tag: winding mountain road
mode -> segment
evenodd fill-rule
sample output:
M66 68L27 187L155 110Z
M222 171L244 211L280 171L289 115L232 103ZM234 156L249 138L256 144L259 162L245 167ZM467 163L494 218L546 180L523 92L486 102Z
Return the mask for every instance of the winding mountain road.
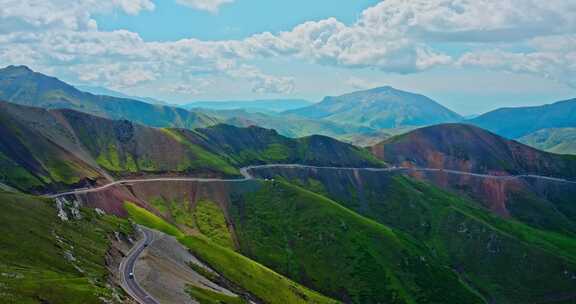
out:
M374 172L399 172L403 171L410 172L440 172L449 174L462 175L483 178L502 180L509 180L525 178L538 179L556 182L565 183L576 184L576 181L565 179L531 174L515 175L495 175L475 173L455 170L431 168L405 167L372 168L368 167L363 168L357 167L343 167L317 166L294 164L270 164L266 165L261 165L242 167L240 171L242 178L227 179L217 178L185 177L146 178L142 179L125 179L116 181L94 188L80 188L65 192L45 195L48 198L56 198L69 195L96 192L104 190L117 185L152 182L159 182L172 181L177 182L182 181L205 182L242 182L257 179L249 172L253 170L263 169L284 168L319 169L338 170L358 170Z
M117 185L152 182L181 181L206 182L242 182L257 179L250 171L261 169L288 168L313 169L336 170L361 170L373 172L436 172L502 180L509 180L523 178L528 178L539 179L556 182L576 184L576 181L559 178L535 175L491 175L444 169L426 168L393 167L383 168L326 167L295 164L270 164L266 165L250 166L241 168L240 172L243 178L229 179L188 177L132 179L120 180L112 182L108 184L93 188L82 188L56 194L46 195L49 198L57 198L69 195L96 192L104 190ZM134 276L134 270L136 262L149 243L154 242L154 233L141 226L141 230L144 236L129 252L120 265L121 283L126 292L140 304L159 304L159 302L143 289L137 282Z
M154 241L154 233L143 227L139 227L139 228L143 235L142 239L134 245L120 264L119 271L121 278L121 284L123 288L134 300L140 304L161 304L141 287L136 280L134 270L135 272L135 265L142 252L146 249L147 245Z

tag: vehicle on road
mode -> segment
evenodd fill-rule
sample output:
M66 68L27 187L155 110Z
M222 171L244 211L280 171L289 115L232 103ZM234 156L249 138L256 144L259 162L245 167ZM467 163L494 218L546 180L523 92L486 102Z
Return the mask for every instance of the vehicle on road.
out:
M132 279L134 279L134 273L132 272L129 273L129 278Z

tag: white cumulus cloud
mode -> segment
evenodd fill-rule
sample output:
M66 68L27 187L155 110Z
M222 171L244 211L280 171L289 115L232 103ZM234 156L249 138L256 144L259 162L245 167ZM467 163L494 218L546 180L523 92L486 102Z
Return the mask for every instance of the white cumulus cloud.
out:
M535 75L553 80L570 86L576 88L576 35L559 35L561 36L540 37L532 40L527 44L532 47L529 51L516 52L499 49L469 52L465 54L458 60L458 64L462 66L474 66L516 73L523 73Z
M0 0L0 62L7 64L26 64L78 79L112 87L129 87L172 77L183 85L176 89L181 93L195 94L194 90L185 90L185 83L213 77L222 77L250 82L254 93L292 93L295 89L294 75L281 75L249 65L252 60L266 59L271 60L281 57L335 67L357 69L375 69L391 73L415 73L441 66L479 66L483 68L538 75L575 86L576 12L576 0L389 0L383 1L363 11L355 22L346 24L334 18L305 22L285 31L276 33L264 32L239 40L207 41L192 38L175 41L146 42L136 33L124 30L112 31L100 31L93 16L118 10L128 14L135 14L156 9L153 0ZM223 5L234 0L175 0L182 4L215 13ZM447 54L446 49L467 49L465 54Z

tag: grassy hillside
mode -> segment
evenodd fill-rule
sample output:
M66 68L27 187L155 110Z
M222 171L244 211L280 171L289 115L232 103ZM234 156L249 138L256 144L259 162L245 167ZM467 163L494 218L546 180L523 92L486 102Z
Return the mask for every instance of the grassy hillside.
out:
M519 138L518 140L523 143L539 149L558 154L576 154L576 128L550 128L548 129L542 129Z
M82 210L83 219L64 222L58 218L52 202L28 195L4 193L0 193L0 258L0 303L102 303L102 299L114 300L113 294L107 285L108 270L106 269L105 255L109 245L108 237L114 230L131 234L131 228L126 221L106 216L100 216L91 210Z
M306 175L298 177L291 173L292 182L327 196L364 216L403 232L420 241L438 262L455 270L463 280L486 299L499 303L548 303L551 299L574 296L573 291L576 286L576 243L573 236L534 228L515 220L500 218L481 208L478 204L425 183L419 182L407 177L377 173L360 173L353 177L329 171L312 176ZM356 183L362 183L362 188L355 187Z
M57 122L56 118L43 110L21 107L0 102L0 178L7 184L22 190L35 189L48 185L55 187L62 185L71 185L78 184L101 177L101 172L90 163L85 156L67 149L74 145L71 141L71 134Z
M148 211L126 202L126 206L132 219L142 225L165 232L178 238L181 243L188 248L198 257L204 261L226 278L245 289L253 295L267 303L276 303L280 304L291 303L337 303L337 302L299 285L263 266L227 248L218 245L202 235L187 235L157 216Z
M259 191L247 193L233 201L230 211L242 253L303 284L346 302L357 303L481 303L480 298L460 282L452 270L439 264L425 249L404 235L346 209L331 200L284 182L268 182Z
M377 167L384 166L383 162L377 159L366 150L323 136L312 136L296 139L285 137L272 130L255 127L242 128L226 125L219 125L208 128L198 129L193 133L186 130L176 130L180 135L212 152L212 153L224 156L232 163L241 166L256 164L275 163L294 163L329 166L372 166Z

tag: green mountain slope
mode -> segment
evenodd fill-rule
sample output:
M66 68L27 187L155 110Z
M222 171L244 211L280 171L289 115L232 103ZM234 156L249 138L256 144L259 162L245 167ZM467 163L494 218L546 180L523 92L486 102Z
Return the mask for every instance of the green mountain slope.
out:
M308 107L285 112L287 114L305 118L326 120L336 122L370 127L378 129L387 128L396 128L406 126L421 126L462 120L462 117L425 96L398 90L391 87L382 87L369 90L355 92L336 97L327 97L321 102Z
M519 138L518 140L523 143L539 149L554 153L563 154L576 154L576 128L550 128L546 129L542 129Z
M161 175L181 174L191 175L195 174L229 176L238 175L238 171L220 157L205 150L201 147L182 142L163 130L146 127L126 121L114 121L69 110L49 110L26 107L0 102L0 163L3 182L21 190L38 191L65 189L72 187L79 187L106 181L111 175L118 177L140 176L144 174Z
M559 128L576 127L576 98L570 100L562 101L547 105L530 107L504 108L492 111L468 121L470 123L486 129L505 137L512 138L518 138L526 135L541 129L552 128Z
M201 113L192 112L181 108L159 105L155 105L136 100L99 95L95 95L77 90L76 88L57 79L35 72L24 66L10 66L0 70L0 99L23 105L54 109L64 108L76 110L111 119L124 119L155 127L169 127L190 128L201 127L216 124L218 121Z
M495 216L473 201L401 175L381 172L320 170L310 171L295 169L279 169L262 173L264 177L282 177L305 188L313 190L366 217L409 235L421 242L438 264L453 269L461 279L489 302L500 303L553 303L560 299L573 299L576 295L573 291L576 286L576 243L572 234L562 234L536 229L520 222ZM313 250L308 249L308 255L296 256L292 245L299 234L292 232L284 238L275 238L271 240L266 237L269 233L291 229L292 223L280 217L277 222L267 220L268 214L280 207L283 215L301 211L303 207L288 205L279 207L259 210L253 221L260 222L264 230L246 230L251 237L246 250L250 253L253 246L263 251L255 253L277 262L277 267L301 276L309 274L297 266L301 265L300 259L314 259ZM324 246L334 249L327 256L335 260L343 250L330 247L335 243L342 243L342 237L333 234L339 242L330 242L331 238L326 239ZM309 229L328 227L320 218L314 217ZM255 199L249 199L244 207L238 209L241 215L251 208ZM340 272L345 271L346 267L333 267L331 271ZM274 253L266 243L278 244ZM281 201L277 199L264 200L268 205ZM307 243L316 238L306 237ZM269 226L270 222L278 225Z
M90 156L76 148L73 134L59 122L58 118L45 110L28 108L0 102L0 175L4 183L22 190L38 189L48 185L58 188L68 185L79 185L89 181L104 178L104 173L90 160Z
M92 210L81 210L82 219L64 222L58 218L53 203L36 197L26 195L0 192L0 249L0 302L13 304L36 303L100 303L104 300L119 304L120 299L115 299L115 293L108 284L109 273L105 263L109 242L109 235L115 232L132 233L127 221L107 216L99 216Z
M280 135L273 131L255 127L243 128L221 125L195 131L184 129L160 129L147 127L124 120L120 121L107 119L71 110L49 110L22 106L10 103L0 102L0 181L22 190L43 191L48 187L53 190L64 189L74 186L80 187L102 182L113 177L157 176L192 175L231 177L239 175L238 168L246 165L270 163L297 163L342 166L382 166L383 163L364 150L326 137L316 136L299 139L291 139Z
M337 303L337 302L308 289L243 256L229 249L216 244L203 235L187 235L161 218L142 208L130 203L126 203L126 207L129 211L131 218L138 223L174 236L185 246L189 248L193 253L225 277L246 290L261 301L272 304L295 303Z
M385 164L373 156L366 150L336 140L329 137L316 135L302 138L293 139L279 135L276 131L255 127L241 128L225 125L219 125L208 128L198 129L194 132L188 132L184 130L176 130L190 141L198 144L218 155L225 155L231 162L240 166L270 163L294 163L324 166L339 166L362 167L369 166L380 167Z
M462 284L450 269L441 265L422 247L413 242L403 234L360 216L321 196L284 182L269 182L257 191L249 193L233 201L230 212L240 247L241 252L293 279L321 292L350 303L481 303L480 299Z

